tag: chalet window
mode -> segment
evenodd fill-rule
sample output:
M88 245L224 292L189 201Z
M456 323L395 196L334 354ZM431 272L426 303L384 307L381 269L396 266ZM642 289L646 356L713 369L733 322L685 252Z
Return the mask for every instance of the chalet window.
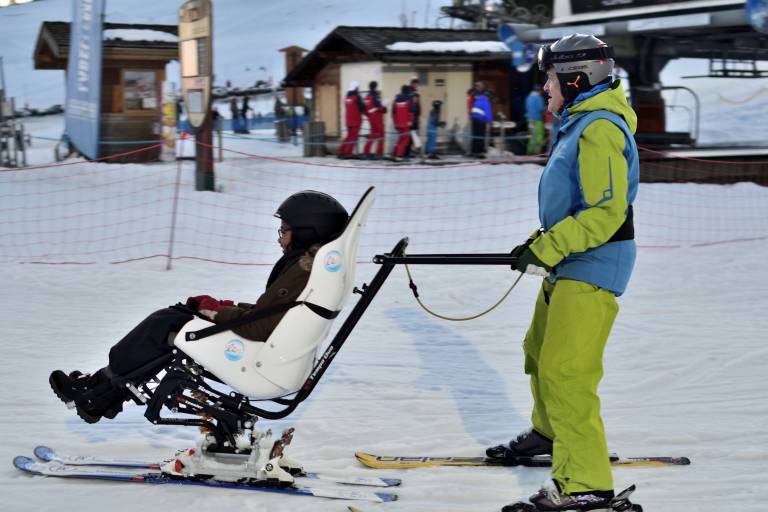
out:
M126 70L123 74L123 89L124 111L156 109L158 104L157 93L157 81L156 72L152 71L130 71Z

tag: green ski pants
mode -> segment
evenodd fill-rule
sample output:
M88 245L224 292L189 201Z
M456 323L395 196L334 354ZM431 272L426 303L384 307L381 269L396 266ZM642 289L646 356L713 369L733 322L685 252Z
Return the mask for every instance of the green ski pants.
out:
M525 372L529 375L534 402L532 424L536 430L553 440L553 455L552 478L557 481L564 493L570 493L594 490L614 490L604 428L600 414L600 401L596 391L603 374L602 359L604 348L619 307L613 293L585 282L562 279L551 285L545 278L538 296L532 321L524 341Z
M528 120L528 126L529 138L527 148L527 155L536 155L542 153L544 142L544 123L540 120Z

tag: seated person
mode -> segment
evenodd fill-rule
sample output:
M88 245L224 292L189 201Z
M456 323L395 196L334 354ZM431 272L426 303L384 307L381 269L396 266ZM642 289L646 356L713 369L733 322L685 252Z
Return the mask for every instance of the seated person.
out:
M348 214L342 205L329 195L314 191L302 191L289 196L276 211L275 216L281 219L278 240L284 255L276 262L268 278L265 291L254 304L220 301L209 296L190 297L184 305L180 304L156 311L143 320L110 350L108 365L89 375L76 371L67 374L60 370L52 371L48 381L56 395L65 403L77 400L86 390L111 381L115 377L126 375L171 352L174 347L174 339L183 326L197 314L217 323L229 321L250 313L295 301L307 284L314 256L322 245L333 240L342 233L348 220ZM131 398L130 392L123 388L114 387L89 402L76 405L77 414L87 423L94 423L103 417L111 419L121 412L123 402ZM239 336L257 342L265 342L284 315L284 311L245 324L232 330ZM151 375L141 376L136 380L146 382L164 368L158 368Z

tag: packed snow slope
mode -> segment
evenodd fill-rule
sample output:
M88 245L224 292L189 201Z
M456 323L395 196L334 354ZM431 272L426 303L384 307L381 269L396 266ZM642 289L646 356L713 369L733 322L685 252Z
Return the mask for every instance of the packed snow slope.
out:
M768 189L747 182L735 185L641 184L636 208L636 228L640 247L637 265L605 353L605 376L599 392L610 449L627 456L689 455L692 466L651 469L615 468L616 490L636 483L636 500L651 512L764 511L768 462L768 389L765 300L768 289L766 214ZM426 315L411 298L404 269L397 267L308 401L286 420L263 422L262 428L297 427L290 454L314 471L402 477L401 501L382 505L356 504L365 510L424 512L492 511L534 492L549 474L546 469L506 468L444 468L378 472L361 467L354 458L355 450L394 455L479 455L489 445L507 440L528 426L531 406L521 347L540 280L527 275L500 308L476 321L448 323ZM224 490L45 479L19 473L10 464L15 454L30 454L36 444L47 444L63 451L160 459L195 443L197 429L150 425L135 405L113 420L86 425L53 395L46 380L52 369L93 371L104 365L109 348L150 312L198 293L252 301L260 294L269 271L268 265L226 265L191 259L176 259L168 272L162 257L115 265L96 260L87 265L46 265L21 263L19 258L1 263L0 334L5 351L0 387L2 509L12 511L165 511L173 509L267 511L344 511L345 503L321 499ZM310 187L336 194L349 209L370 184L380 193L363 237L357 284L369 281L377 269L369 256L387 251L403 236L411 236L412 253L498 251L511 249L536 227L536 181L541 168L534 165L484 165L459 169L341 169L316 165L334 163L329 159L300 164L231 154L218 166L222 193L192 193L191 165L182 168L184 194L212 198L182 219L179 244L189 243L194 230L183 222L215 217L247 196L267 204L252 221L270 227L268 235L241 230L258 262L277 258L275 208L290 191ZM500 298L517 275L507 267L413 267L422 300L440 313L457 316L478 312ZM0 192L6 202L21 193L42 219L64 216L36 198L57 190L71 195L70 180L99 170L109 176L108 166L83 163L65 168L31 171L12 179L3 171ZM299 150L260 140L237 141L239 150L276 158ZM175 164L121 166L117 174L144 177L175 173ZM0 233L8 252L23 235L16 229L26 220L14 217ZM94 194L83 211L99 211L107 200ZM30 158L40 163L51 151L42 141ZM40 179L38 193L20 187L20 180ZM466 201L486 182L491 190ZM439 209L449 199L454 205L450 214ZM699 245L703 239L726 243Z

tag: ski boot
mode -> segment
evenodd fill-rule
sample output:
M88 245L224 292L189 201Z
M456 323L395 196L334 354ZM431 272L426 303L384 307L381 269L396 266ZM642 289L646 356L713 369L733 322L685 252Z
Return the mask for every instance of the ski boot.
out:
M486 452L487 457L498 460L504 460L512 462L519 457L529 457L537 455L552 454L552 441L532 428L523 432L507 444L502 444L488 448Z
M70 409L75 408L78 416L88 423L97 423L103 416L111 420L122 410L123 394L118 390L110 391L87 403L76 404L77 400L90 389L105 382L108 378L100 370L93 375L83 374L77 370L67 374L60 370L54 370L49 377L50 386L59 399L63 401Z
M616 495L611 491L596 491L580 493L575 493L570 495L561 493L556 483L550 481L535 494L529 498L530 503L519 502L503 507L501 512L556 512L561 511L590 512L642 512L642 506L630 502L629 497L637 488L633 485Z

